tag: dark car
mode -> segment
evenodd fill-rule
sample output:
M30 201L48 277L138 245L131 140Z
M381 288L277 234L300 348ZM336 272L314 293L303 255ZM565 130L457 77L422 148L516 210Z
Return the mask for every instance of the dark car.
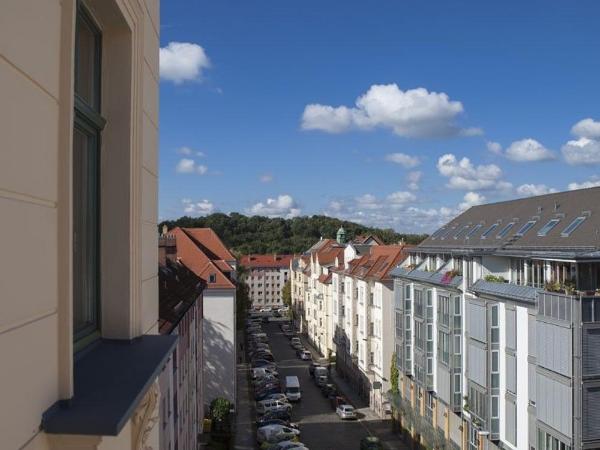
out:
M269 367L276 368L276 364L272 361L269 361L265 359L254 359L251 364L252 368L267 367Z
M274 360L272 353L260 352L252 356L251 357L251 362L254 366L255 362L265 360L273 364Z
M257 429L258 428L269 425L279 425L284 426L289 428L298 429L298 425L294 423L280 419L270 419L264 420L264 417L262 417L256 420Z
M339 395L334 395L336 396L330 396L329 399L333 410L336 410L338 406L345 404L349 404L348 400L346 400L343 396Z
M323 396L327 398L331 394L337 394L337 390L336 386L330 383L324 384L326 385L321 386L321 392Z
M383 450L383 447L381 442L379 438L374 436L367 436L363 438L362 438L360 442L360 450Z
M279 392L281 391L281 385L279 381L275 381L277 382L272 382L258 386L255 389L255 395L261 395L267 391L276 390Z
M265 400L273 394L280 394L281 392L281 388L273 388L261 392L260 394L255 395L255 399L256 401L260 401Z
M270 411L264 414L261 418L261 419L266 420L274 419L278 419L286 421L290 421L291 420L291 416L288 410L286 409L281 409L283 410L278 410Z

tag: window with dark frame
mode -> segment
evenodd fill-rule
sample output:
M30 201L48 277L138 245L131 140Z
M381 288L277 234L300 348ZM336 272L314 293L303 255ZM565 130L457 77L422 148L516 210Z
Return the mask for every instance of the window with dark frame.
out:
M102 37L101 32L82 5L78 5L76 21L75 39L73 151L73 171L72 176L73 206L73 336L76 351L95 339L100 335L100 198L100 161L101 133L106 121L101 115L100 102L101 76L101 51Z

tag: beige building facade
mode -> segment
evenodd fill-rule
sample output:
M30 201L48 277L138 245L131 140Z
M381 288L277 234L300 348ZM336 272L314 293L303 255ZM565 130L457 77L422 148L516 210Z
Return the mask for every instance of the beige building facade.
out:
M159 0L47 0L7 0L1 3L0 25L0 215L12 222L11 232L3 233L0 242L6 256L0 264L1 305L0 310L0 398L0 434L3 448L48 449L111 449L158 448L156 376L173 349L174 338L156 335L158 310L157 267L157 180ZM105 379L119 380L129 368L136 373L128 382L108 384ZM128 407L115 407L118 398ZM145 355L143 363L135 356Z

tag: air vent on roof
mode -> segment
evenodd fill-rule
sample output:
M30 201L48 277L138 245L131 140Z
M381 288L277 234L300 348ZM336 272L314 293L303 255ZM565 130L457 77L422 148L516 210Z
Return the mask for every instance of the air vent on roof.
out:
M592 213L591 212L590 210L584 210L583 212L582 210L582 215L588 217L590 217Z
M555 217L559 218L563 218L565 217L565 213L557 213L556 212Z
M554 212L557 212L560 208L560 204L558 202L554 202Z
M541 214L543 210L544 209L540 206L538 206L537 211L538 214Z
M534 221L540 220L540 216L536 215L537 216L532 216L531 220L536 220Z

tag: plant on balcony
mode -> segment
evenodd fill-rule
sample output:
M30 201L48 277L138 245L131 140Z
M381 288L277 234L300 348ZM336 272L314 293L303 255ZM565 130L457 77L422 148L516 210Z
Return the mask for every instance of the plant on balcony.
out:
M416 264L412 263L404 267L405 269L410 271L414 270L417 266Z
M546 291L550 292L554 292L558 293L561 292L562 288L561 283L555 280L551 280L551 281L545 283L544 288Z
M489 274L484 277L484 279L485 281L490 282L501 283L505 283L506 281L506 279L502 276Z
M444 284L450 284L454 277L462 275L460 271L456 269L451 269L453 270L449 270L443 274L441 282Z
M568 295L572 295L577 292L576 291L576 287L575 280L566 280L563 284L563 288L566 294Z

